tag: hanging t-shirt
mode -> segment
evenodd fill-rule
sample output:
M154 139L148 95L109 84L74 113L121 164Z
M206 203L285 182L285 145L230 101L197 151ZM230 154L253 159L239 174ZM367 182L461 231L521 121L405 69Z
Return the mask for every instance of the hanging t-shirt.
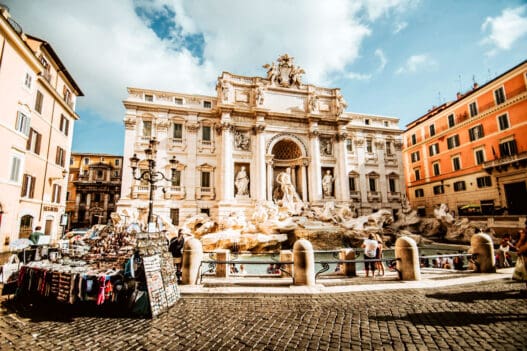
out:
M375 258L376 256L376 251L378 247L378 242L375 240L369 239L365 239L363 244L364 246L364 255L370 258Z

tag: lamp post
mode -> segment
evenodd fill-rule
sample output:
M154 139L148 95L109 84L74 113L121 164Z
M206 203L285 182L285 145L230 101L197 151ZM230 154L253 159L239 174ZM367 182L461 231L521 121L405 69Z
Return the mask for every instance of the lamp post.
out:
M135 153L130 159L132 171L133 179L145 181L149 183L149 202L148 221L148 225L153 222L153 197L154 187L157 182L164 179L164 180L171 181L175 175L176 167L178 162L174 155L169 161L172 174L170 178L166 177L162 172L156 170L156 164L157 144L160 142L153 138L149 140L149 147L144 150L148 167L146 170L141 170L139 175L137 175L137 168L140 160Z

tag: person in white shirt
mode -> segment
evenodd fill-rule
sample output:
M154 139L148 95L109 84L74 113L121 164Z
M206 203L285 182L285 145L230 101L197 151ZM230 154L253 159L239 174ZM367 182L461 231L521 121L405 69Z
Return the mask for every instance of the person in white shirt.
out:
M368 238L363 241L362 248L364 248L365 263L364 261L365 267L366 277L370 276L369 275L369 271L372 270L372 277L374 276L375 268L375 261L369 261L376 258L377 249L378 247L378 243L375 239L373 234L370 234Z

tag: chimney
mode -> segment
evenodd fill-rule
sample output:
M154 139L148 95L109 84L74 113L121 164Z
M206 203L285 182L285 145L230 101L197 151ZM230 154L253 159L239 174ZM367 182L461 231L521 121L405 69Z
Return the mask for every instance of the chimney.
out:
M457 92L456 97L458 101L462 96L463 95L459 92Z
M479 83L475 82L473 84L473 90L477 89L478 88L478 84Z

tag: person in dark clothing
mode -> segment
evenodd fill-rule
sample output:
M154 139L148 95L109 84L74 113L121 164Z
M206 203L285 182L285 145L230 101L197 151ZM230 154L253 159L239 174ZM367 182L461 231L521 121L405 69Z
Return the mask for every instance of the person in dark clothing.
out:
M170 240L169 246L169 250L172 255L174 264L176 268L176 272L178 283L181 283L181 279L182 273L181 274L182 256L183 256L182 252L184 245L184 238L182 229L178 229L178 235Z

